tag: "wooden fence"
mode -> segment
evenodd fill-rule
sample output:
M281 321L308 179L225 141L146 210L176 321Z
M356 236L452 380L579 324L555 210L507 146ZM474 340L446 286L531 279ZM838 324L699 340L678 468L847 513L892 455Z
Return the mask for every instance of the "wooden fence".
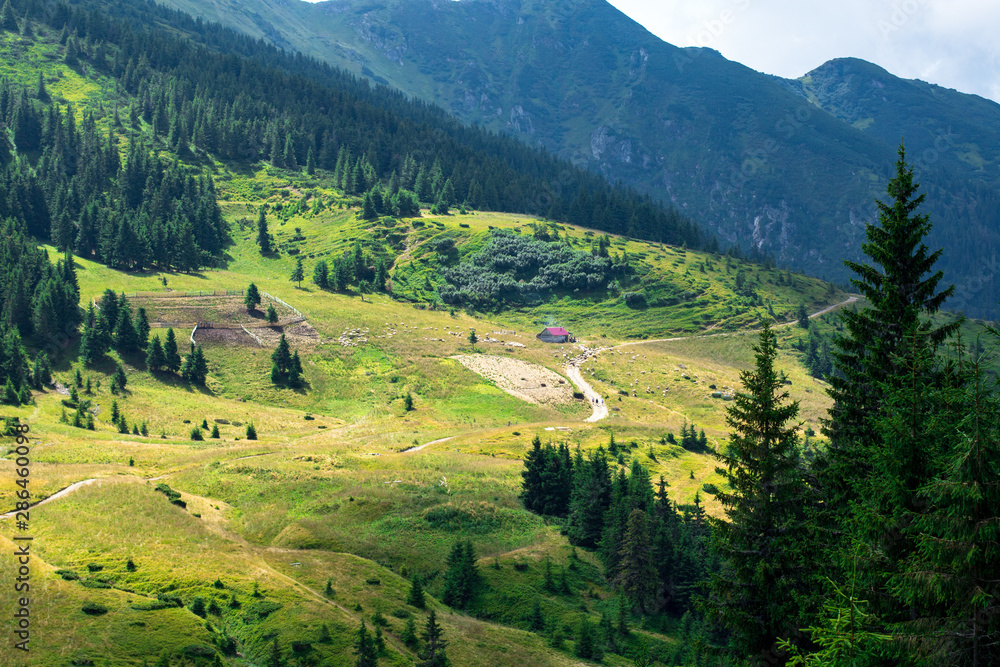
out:
M284 320L280 320L276 323L260 322L252 322L243 324L227 322L162 322L158 321L149 323L151 328L161 328L188 329L196 327L199 329L242 329L246 328L257 329L288 326L302 322L307 319L303 316L297 316Z
M218 297L229 296L244 296L244 290L208 290L206 291L196 291L178 292L172 291L154 292L150 291L146 292L137 292L123 295L128 298L178 298L208 296Z

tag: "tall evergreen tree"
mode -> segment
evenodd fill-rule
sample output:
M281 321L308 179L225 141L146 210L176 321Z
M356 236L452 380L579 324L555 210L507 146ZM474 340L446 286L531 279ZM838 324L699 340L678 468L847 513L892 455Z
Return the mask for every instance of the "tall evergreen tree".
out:
M158 335L153 335L148 345L146 361L147 367L152 371L159 371L165 365L166 361L163 348Z
M125 391L127 384L127 376L121 363L116 363L116 368L112 380L113 385L117 387L121 391Z
M425 596L423 590L422 582L420 576L414 576L412 582L410 592L407 600L407 604L422 609L425 607Z
M460 609L466 608L472 601L479 589L481 578L478 570L474 548L471 541L460 541L455 543L447 559L447 569L445 575L445 586L442 598L445 604Z
M92 302L88 307L84 320L83 332L80 347L80 355L85 364L89 365L94 363L108 352L108 337L100 324Z
M378 656L373 639L369 633L364 621L362 620L355 642L353 652L356 657L355 667L377 667L378 660Z
M863 251L874 264L847 263L858 277L851 280L870 304L859 311L845 311L842 316L846 332L835 341L839 349L833 352L835 371L829 378L834 403L826 429L831 445L817 464L825 495L821 523L840 528L830 536L839 537L826 560L846 567L857 545L863 546L865 562L857 575L876 616L890 623L918 612L904 609L885 587L917 546L910 516L920 510L917 492L937 474L935 463L944 443L928 427L946 414L926 401L937 402L931 388L955 385L955 374L933 358L942 343L960 327L960 320L937 326L929 319L954 292L954 287L938 290L943 273L932 269L942 250L931 252L923 241L932 226L927 215L916 213L926 197L919 193L901 145L895 175L887 187L889 203L878 202L879 225L867 225ZM925 427L908 429L913 439L880 427L901 413L922 414Z
M289 366L288 375L288 385L293 388L300 388L304 383L303 369L297 349L293 353Z
M329 287L329 270L326 260L321 260L314 266L313 277L313 282L322 289Z
M134 323L137 339L138 350L145 351L149 341L150 325L145 307L138 307Z
M108 338L108 344L111 344L114 329L118 322L119 314L119 302L117 294L112 290L106 289L102 296L98 305L99 311L99 322L101 326Z
M653 598L657 587L657 572L653 562L650 547L650 534L647 514L642 510L634 508L629 517L624 539L619 552L619 567L615 583L632 604L645 613L647 605Z
M429 614L424 630L421 635L424 645L423 650L418 653L422 661L418 663L418 667L449 667L450 663L446 655L447 642L443 639L443 632L436 619L436 612L432 609Z
M5 0L4 4L0 10L0 29L11 32L19 33L19 27L14 13L9 0Z
M787 403L788 393L774 364L777 353L776 337L769 324L765 324L755 348L755 369L741 372L742 388L727 411L727 424L732 428L728 447L714 454L722 464L716 471L725 479L729 489L716 494L726 518L714 520L714 548L722 559L722 569L712 577L706 611L732 634L730 645L738 657L759 658L776 649L778 640L796 633L809 609L809 583L803 570L802 551L806 548L808 532L805 523L804 508L810 495L798 464L796 425L788 423L798 415L798 402Z
M599 447L596 451L592 452L586 461L577 453L570 500L568 533L572 543L583 547L595 547L599 544L604 528L604 517L611 504L611 483L610 472L603 447Z
M844 310L841 316L847 333L837 337L834 364L839 373L830 377L830 395L835 401L826 429L831 441L826 483L833 494L829 503L834 509L847 508L848 486L854 486L854 495L863 494L870 477L870 451L880 436L874 426L883 406L877 384L887 378L900 376L898 362L905 357L906 337L915 330L928 334L920 338L934 349L958 329L959 321L934 327L926 317L936 312L954 292L954 286L938 291L943 272L932 270L942 251L931 252L923 242L931 227L929 216L915 212L925 200L913 178L913 168L906 162L904 146L900 144L895 177L887 184L888 204L877 200L879 225L866 225L866 241L861 248L874 265L845 261L857 277L850 280L870 304L860 311Z
M271 381L275 384L283 384L288 383L292 361L292 357L289 345L284 334L281 334L278 345L272 355Z
M259 247L261 255L265 256L272 253L271 237L268 230L268 226L265 208L261 205L257 225L257 234L256 241Z
M122 354L133 354L139 351L139 337L133 323L130 306L123 300L119 312L118 319L113 332L115 348Z
M163 348L164 354L164 365L166 369L171 372L177 372L181 367L181 359L178 351L178 347L173 328L168 328Z
M258 289L254 283L250 283L245 291L244 300L244 306L248 312L253 312L261 302L262 298Z
M290 278L290 280L298 283L298 287L301 288L301 283L304 278L303 258L300 256L296 258L296 266Z

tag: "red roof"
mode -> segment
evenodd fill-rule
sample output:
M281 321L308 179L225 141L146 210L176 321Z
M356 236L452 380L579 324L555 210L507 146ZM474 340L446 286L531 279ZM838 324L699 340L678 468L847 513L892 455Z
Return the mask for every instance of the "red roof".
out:
M569 336L569 332L565 328L559 327L546 327L545 331L552 335L557 336Z

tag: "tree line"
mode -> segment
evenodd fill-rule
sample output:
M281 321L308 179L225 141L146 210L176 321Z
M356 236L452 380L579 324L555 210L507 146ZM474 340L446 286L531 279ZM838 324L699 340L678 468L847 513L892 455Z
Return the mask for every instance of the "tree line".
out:
M176 161L169 165L153 154L138 132L132 132L124 162L121 158L119 134L124 128L113 123L106 137L101 133L93 110L85 113L78 127L74 107L50 100L41 75L36 90L30 90L5 79L0 80L0 122L12 131L0 136L0 185L7 194L0 201L0 218L18 219L32 237L116 268L136 270L152 267L190 271L214 262L229 237L217 203L212 178L186 174Z
M146 1L108 6L89 0L70 6L54 0L24 1L12 2L16 12L57 31L65 31L76 46L78 61L111 77L133 100L120 119L129 132L145 129L164 147L182 157L199 150L221 159L254 162L265 159L284 169L329 170L345 191L361 195L377 189L398 204L398 192L411 192L421 200L448 206L466 202L475 208L533 214L651 240L700 248L710 237L683 215L625 187L611 186L601 178L508 137L461 125L441 110L383 87L372 88L367 82L312 59L286 54L264 43ZM153 25L171 26L170 33ZM105 165L104 174L115 173Z
M712 559L706 547L710 530L699 495L690 506L682 506L669 499L667 481L661 476L655 490L646 467L634 460L628 473L623 465L613 472L614 462L602 445L586 456L578 450L572 454L566 444L543 443L536 435L524 462L521 500L527 509L539 514L563 518L570 544L598 550L608 579L634 607L645 613L664 612L680 616L690 607L692 597L712 567Z

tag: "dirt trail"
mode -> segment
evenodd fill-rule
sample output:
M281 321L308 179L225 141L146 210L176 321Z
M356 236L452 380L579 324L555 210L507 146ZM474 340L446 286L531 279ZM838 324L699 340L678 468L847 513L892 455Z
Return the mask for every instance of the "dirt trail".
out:
M29 510L34 508L65 496L81 487L92 483L98 481L97 477L76 482L70 485L50 496L29 506ZM0 519L5 519L14 517L17 510L13 510L0 515Z
M608 409L603 399L583 378L578 365L573 364L569 364L566 369L567 375L590 402L592 409L592 415L583 421L588 422L595 422L608 417Z
M579 368L585 361L604 351L617 349L637 345L661 342L671 342L689 339L697 339L729 336L729 332L712 334L633 341L605 348L586 350L583 355L569 361L566 368L567 374L591 401L594 413L584 421L589 422L595 422L608 417L607 407L602 403L597 404L593 403L593 397L601 398L583 378ZM859 297L853 295L844 301L827 307L809 315L809 319L817 318L838 308L857 302ZM793 325L798 321L791 321L775 325L774 328L785 328ZM760 329L739 333L758 333Z
M112 480L115 478L91 478L76 482L39 501L29 505L29 509L33 509L40 506L63 497L86 485L102 480L103 479ZM184 470L181 469L155 477L141 479L148 482L161 480ZM227 462L235 461L269 454L273 452L265 452L228 460ZM17 511L13 510L0 515L0 520L14 517Z
M442 438L428 442L422 445L416 446L411 447L403 450L399 453L413 453L421 450L430 445L436 444L448 441L456 437L457 436L450 436L448 437Z

